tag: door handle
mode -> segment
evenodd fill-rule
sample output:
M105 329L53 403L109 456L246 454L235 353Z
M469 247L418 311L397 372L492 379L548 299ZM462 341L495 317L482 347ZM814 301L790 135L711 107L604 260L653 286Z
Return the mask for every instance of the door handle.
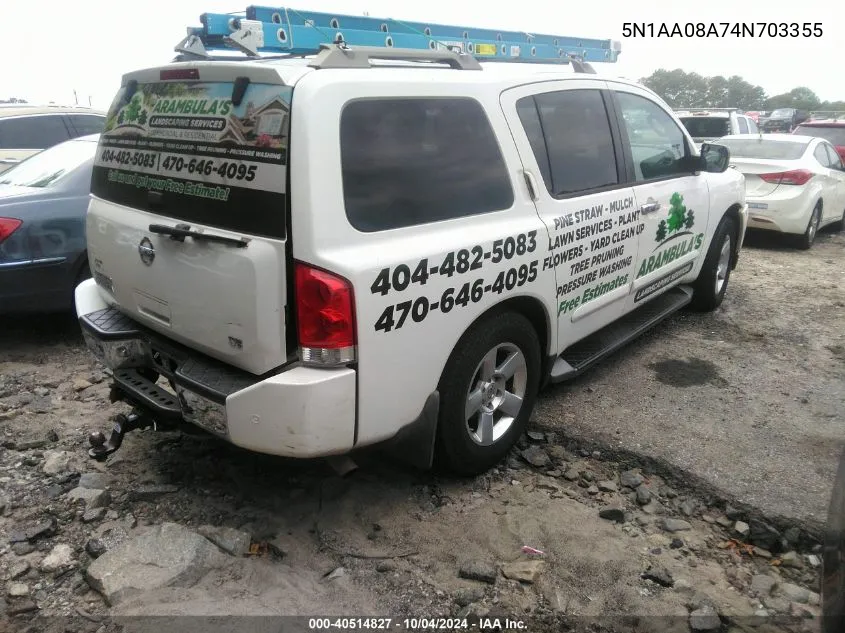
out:
M640 209L641 213L645 214L652 213L659 210L661 208L661 204L658 202L650 202L641 206Z

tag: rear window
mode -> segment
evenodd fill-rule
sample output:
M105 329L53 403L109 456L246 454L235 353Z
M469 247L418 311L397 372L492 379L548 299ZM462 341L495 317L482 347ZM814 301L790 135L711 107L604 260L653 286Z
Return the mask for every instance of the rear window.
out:
M351 225L363 233L417 225L507 209L513 205L514 196L511 184L497 140L482 106L471 98L381 98L351 101L342 111L340 129L343 189L346 214Z
M730 120L725 117L682 117L680 120L693 138L718 138L730 134Z
M92 180L92 193L100 198L190 223L198 223L249 234L277 238L285 237L286 171L290 107L292 88L278 85L250 83L238 106L232 104L233 82L163 82L139 84L131 96L123 87L110 109L97 152Z
M93 141L73 140L59 144L35 154L10 169L0 174L0 185L11 185L25 187L45 188L57 185L84 163L89 163L94 156L97 145Z
M802 142L766 140L764 136L762 139L720 139L717 144L726 146L729 150L732 157L741 158L782 160L795 160L801 157L807 148L807 144Z
M822 138L837 146L845 146L845 125L837 126L805 126L801 125L796 128L793 133L795 134Z

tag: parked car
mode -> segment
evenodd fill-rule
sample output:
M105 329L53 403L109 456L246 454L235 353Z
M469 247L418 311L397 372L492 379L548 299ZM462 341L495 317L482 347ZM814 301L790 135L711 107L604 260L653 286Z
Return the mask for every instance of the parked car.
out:
M0 108L0 173L35 153L70 139L81 136L101 133L105 122L105 113L85 107L38 106L23 104L2 104Z
M825 529L822 557L821 595L822 599L822 633L840 633L845 630L845 452L842 452L829 504L827 523Z
M59 144L34 155L0 175L0 313L48 312L72 309L73 287L90 276L87 261L85 218L89 197L93 161L99 135L88 135Z
M718 143L729 148L732 166L745 175L746 199L749 210L749 227L799 235L799 245L806 250L811 247L819 228L835 223L840 230L845 222L845 168L833 145L821 138L790 134L771 134L757 137L723 137Z
M830 118L811 118L794 129L794 134L824 138L834 146L841 159L845 162L845 113L838 113L838 117L834 116Z
M676 111L677 115L696 143L710 142L727 135L746 134L758 134L758 126L752 118L747 116L738 109L689 109Z
M126 74L100 142L87 221L92 278L76 287L77 312L91 352L114 370L115 395L134 405L141 419L188 421L249 450L298 458L338 455L378 444L405 445L404 457L427 469L436 453L440 467L464 474L482 473L505 457L523 433L541 385L570 379L684 305L705 312L721 305L745 235L746 213L742 175L728 168L728 152L717 145L699 151L663 99L634 81L614 80L564 67L553 74L528 70L490 74L473 59L450 50L350 48L358 67L350 70L349 53L333 44L313 58L229 62L188 60ZM190 125L164 127L151 112L191 111ZM407 61L397 68L371 61L370 55ZM110 450L98 435L90 450Z
M772 112L763 124L763 131L769 133L791 133L794 128L809 117L809 113L792 108L782 108L771 111Z

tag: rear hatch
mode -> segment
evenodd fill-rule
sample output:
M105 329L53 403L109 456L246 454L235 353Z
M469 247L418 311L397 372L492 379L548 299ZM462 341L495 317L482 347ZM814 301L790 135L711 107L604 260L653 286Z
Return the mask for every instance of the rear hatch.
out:
M271 68L236 63L218 64L205 62L190 68L180 65L128 74L110 110L97 152L92 180L92 197L87 218L87 236L91 269L105 299L153 330L229 364L260 375L286 362L287 269L286 172L291 90Z
M711 141L724 136L731 134L730 119L725 116L708 116L695 115L679 117L681 121L693 138L694 142L699 144L705 142Z
M774 193L780 186L776 177L772 176L768 180L764 180L760 175L782 173L801 168L797 161L791 161L737 158L731 157L731 164L745 176L746 195L751 198L765 197Z

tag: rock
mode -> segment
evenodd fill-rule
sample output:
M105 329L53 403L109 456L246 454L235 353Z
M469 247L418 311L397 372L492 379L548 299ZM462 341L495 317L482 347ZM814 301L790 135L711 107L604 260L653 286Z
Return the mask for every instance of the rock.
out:
M224 565L227 559L214 544L204 537L178 524L165 523L127 541L103 554L90 564L85 573L86 579L91 587L102 595L111 607L127 597L142 592L167 587L190 587L211 569Z
M801 534L799 527L791 527L784 532L783 536L790 545L796 545L799 543Z
M16 602L8 607L7 612L8 615L13 616L34 612L38 609L37 605L30 599Z
M0 515L4 514L6 510L11 508L11 503L8 497L4 496L5 495L0 495Z
M598 487L596 485L592 485L588 487L586 491L589 495L593 496L598 495L600 491Z
M769 596L772 590L778 583L778 579L768 575L759 574L752 577L751 584L751 592L759 596Z
M617 492L618 488L617 484L613 481L608 480L606 481L601 481L597 484L600 491L605 492Z
M755 545L776 553L780 551L781 547L780 543L781 539L780 533L772 526L760 521L752 521L750 525L750 531L749 540Z
M461 588L456 591L453 596L453 600L458 606L465 607L484 598L484 592L478 588Z
M625 514L622 508L615 506L608 506L600 510L599 513L600 518L617 523L625 523Z
M778 588L778 594L781 595L791 602L796 602L802 604L808 604L810 597L810 591L797 585L790 583L782 583Z
M708 605L705 605L691 613L689 621L690 627L694 631L712 631L720 629L721 625L721 621L718 614L714 608Z
M820 557L814 554L811 554L806 557L809 565L813 568L817 568L821 566L821 561Z
M546 439L545 433L538 431L527 431L526 435L527 435L530 440L537 442L544 442Z
M547 446L546 450L547 454L554 460L558 462L569 462L574 458L568 452L565 448L559 445Z
M804 564L799 554L793 551L785 553L781 557L781 565L784 567L795 568L800 569L804 567Z
M560 470L556 469L549 471L546 474L547 476L555 478L559 478L563 476L563 474Z
M512 563L506 564L502 567L502 572L505 577L509 579L531 584L535 582L545 565L545 561L541 560L532 560L530 561L517 561Z
M773 555L769 551L759 547L754 546L753 551L755 555L765 559L771 559Z
M94 538L88 540L85 547L86 552L93 558L97 558L103 554L107 551L107 549L104 543L98 539Z
M390 560L384 560L377 563L376 567L376 571L380 573L387 573L395 571L396 567L395 563Z
M673 549L679 549L684 547L684 541L678 538L673 538L670 544L670 548Z
M518 470L523 468L524 464L521 460L516 457L510 456L507 460L507 467L513 470Z
M85 501L85 505L88 510L107 507L111 500L111 496L109 492L104 490L77 487L67 493L67 497L75 501L81 500Z
M733 521L738 520L742 517L742 512L730 505L726 505L724 514L728 519Z
M75 392L80 392L85 390L93 386L91 382L84 378L75 378L72 383L72 387Z
M580 472L580 475L583 480L587 482L591 482L595 480L595 476L593 472L589 470L584 470Z
M21 560L23 561L16 562L12 564L9 570L9 575L10 579L14 580L19 578L25 575L30 569L30 563L25 560Z
M576 468L569 467L564 473L564 478L569 481L574 481L578 480L580 476Z
M81 488L100 490L108 488L111 479L105 474L97 472L89 472L81 475L77 485Z
M28 541L32 542L40 538L44 538L52 536L56 534L58 530L58 523L56 517L51 517L24 530L18 530L12 533L9 540L14 544Z
M44 463L41 470L46 474L51 475L55 475L69 470L72 456L68 451L51 451L44 452Z
M462 566L459 571L459 575L461 578L483 582L489 584L494 584L497 576L497 571L495 567L489 564L480 562L472 562Z
M790 615L795 618L816 619L821 616L820 610L806 605L801 605L793 602L790 606Z
M31 543L25 542L19 542L13 544L11 548L12 552L17 556L25 556L35 551L35 547Z
M81 519L83 523L90 523L102 520L105 516L106 512L106 507L97 507L99 508L89 509L85 511Z
M179 490L177 486L165 484L157 485L143 485L134 489L129 492L129 499L132 501L146 501L153 500L163 495L176 493Z
M779 613L788 613L791 604L786 600L769 596L765 596L762 600L764 606L770 610Z
M335 580L342 577L346 575L346 570L342 567L338 567L328 574L325 578L326 581L330 581Z
M671 518L665 518L661 523L661 527L666 531L672 533L691 530L693 526L688 522L683 520Z
M750 526L746 523L742 521L738 521L733 525L734 532L738 535L743 538L747 537L750 532Z
M55 499L61 496L65 491L63 487L57 484L52 484L46 488L45 491L46 496L50 499Z
M48 573L62 572L74 566L73 550L68 544L57 544L51 551L42 561L40 565L41 570Z
M730 528L735 524L732 520L726 516L721 516L716 519L716 523L721 526L725 528Z
M551 464L551 460L547 452L538 446L531 446L521 452L521 455L524 460L531 465L537 468L543 468L547 467Z
M670 572L664 568L661 567L657 568L653 568L648 570L642 574L642 578L656 583L664 587L672 587L674 584L674 580Z
M244 555L248 552L251 542L251 535L245 532L229 527L203 525L196 531L208 539L224 551L234 556L239 557Z
M809 598L807 603L812 606L819 606L821 603L821 598L820 594L814 592L810 592Z
M620 482L622 486L634 489L640 486L644 481L643 476L634 470L629 470L621 473L620 478Z
M698 505L696 501L692 499L687 499L681 503L680 508L681 511L685 516L690 517L694 515Z
M7 593L9 597L17 598L24 597L29 595L30 591L29 587L24 583L17 582L13 582L8 585Z
M642 506L646 505L650 502L652 498L652 494L650 490L646 487L642 485L636 488L636 500L638 504Z

